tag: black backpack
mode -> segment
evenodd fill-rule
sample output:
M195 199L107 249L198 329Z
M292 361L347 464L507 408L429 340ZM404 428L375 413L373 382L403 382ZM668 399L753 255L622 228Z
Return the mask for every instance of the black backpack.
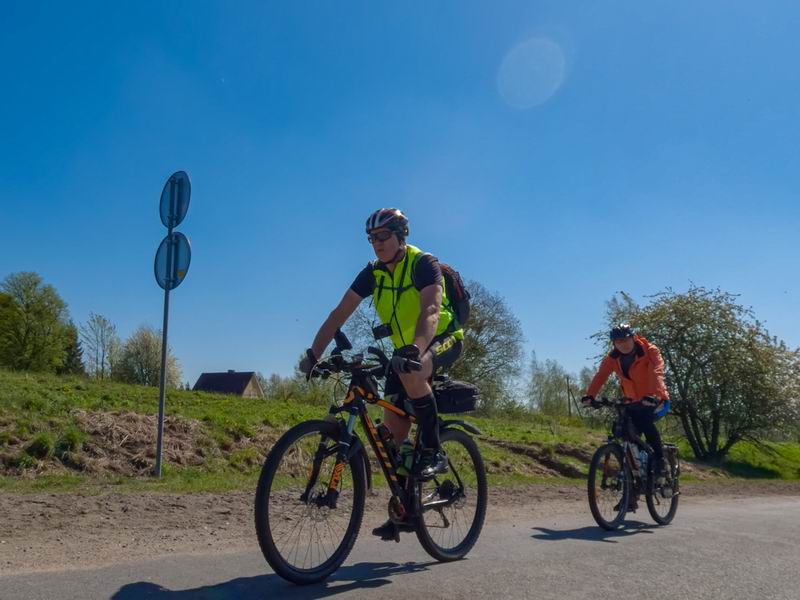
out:
M460 273L448 264L439 262L439 265L443 276L448 304L452 311L458 324L463 326L468 322L470 314L470 302L471 296L464 283ZM412 281L413 279L413 267L412 269Z
M470 314L470 302L471 296L464 283L460 273L447 263L439 263L445 283L445 289L448 301L458 323L463 327L468 322Z

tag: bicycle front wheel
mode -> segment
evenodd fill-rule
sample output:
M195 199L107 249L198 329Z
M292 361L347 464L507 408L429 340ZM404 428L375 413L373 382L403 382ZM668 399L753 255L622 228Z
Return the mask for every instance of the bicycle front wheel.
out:
M258 484L255 503L255 522L258 539L264 557L277 574L297 584L308 584L321 581L334 572L344 561L353 547L362 521L365 497L365 472L360 457L354 456L341 473L335 503L328 489L339 448L340 425L325 421L307 421L296 426L284 434L270 452L264 464Z
M604 529L611 530L618 528L624 520L627 510L630 493L630 486L626 472L621 448L616 444L606 444L596 451L591 462L588 478L588 499L591 512L598 525Z
M418 509L417 536L424 549L435 559L441 561L450 561L462 558L468 553L477 541L483 526L488 499L485 467L476 443L466 432L455 429L448 429L441 432L441 444L447 455L449 468L448 472L436 477L432 480L418 483L419 505Z

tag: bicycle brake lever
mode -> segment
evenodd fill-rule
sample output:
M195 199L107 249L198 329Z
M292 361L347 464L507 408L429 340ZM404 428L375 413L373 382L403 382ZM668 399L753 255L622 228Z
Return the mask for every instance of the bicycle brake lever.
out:
M324 361L320 361L313 367L311 371L307 376L307 381L315 377L319 377L324 379L330 376L333 369L333 366L329 363Z

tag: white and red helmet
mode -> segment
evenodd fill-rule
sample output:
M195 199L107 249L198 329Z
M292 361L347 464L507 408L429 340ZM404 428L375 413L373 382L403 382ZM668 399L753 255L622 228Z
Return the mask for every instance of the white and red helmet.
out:
M368 234L375 229L386 228L404 238L409 235L408 220L401 210L394 208L381 208L370 215L366 222L366 231Z

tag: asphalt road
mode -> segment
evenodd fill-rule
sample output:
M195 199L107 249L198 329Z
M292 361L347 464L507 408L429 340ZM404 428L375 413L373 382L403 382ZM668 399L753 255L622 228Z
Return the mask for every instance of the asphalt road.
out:
M309 587L295 587L272 573L258 551L230 554L169 556L150 561L108 566L94 569L0 576L1 600L55 599L172 600L248 600L310 598L534 598L538 600L584 598L693 599L800 600L800 497L763 497L745 500L684 502L672 526L655 528L645 510L637 512L623 531L607 533L595 526L588 513L524 520L491 522L467 560L446 564L432 562L411 533L398 544L378 541L363 533L346 563L327 583Z

